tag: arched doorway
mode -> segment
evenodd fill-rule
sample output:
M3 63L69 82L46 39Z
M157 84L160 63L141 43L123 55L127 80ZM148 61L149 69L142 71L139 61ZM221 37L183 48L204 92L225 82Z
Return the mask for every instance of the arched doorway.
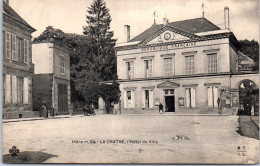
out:
M240 110L240 114L245 115L258 115L259 109L259 91L256 85L252 80L247 79L245 80L240 81L238 86L239 90L239 96Z

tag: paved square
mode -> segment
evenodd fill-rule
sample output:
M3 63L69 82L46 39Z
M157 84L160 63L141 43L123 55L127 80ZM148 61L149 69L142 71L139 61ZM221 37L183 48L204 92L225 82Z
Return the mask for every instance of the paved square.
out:
M244 163L256 163L259 161L258 140L241 136L236 132L238 129L238 116L176 116L134 115L130 116L122 115L118 116L108 115L98 115L96 116L75 116L71 118L53 119L6 123L3 124L3 154L8 154L10 148L15 144L21 151L35 151L47 153L58 156L46 160L45 163L191 163L231 163L235 164ZM173 139L177 135L182 135L189 139ZM245 151L241 152L242 148Z

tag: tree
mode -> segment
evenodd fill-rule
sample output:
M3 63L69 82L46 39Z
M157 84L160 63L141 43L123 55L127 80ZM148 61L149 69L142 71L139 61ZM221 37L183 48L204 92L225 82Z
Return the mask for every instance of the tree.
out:
M253 59L256 64L254 68L254 70L259 70L259 43L257 41L253 40L250 41L246 39L247 40L240 40L239 42L240 46L239 51L240 51L244 54L251 58L252 59Z
M117 79L116 70L116 60L114 52L114 48L116 40L112 39L113 35L114 35L112 31L109 31L110 27L111 17L109 13L109 9L105 7L107 6L103 0L94 0L90 7L89 7L87 11L88 15L86 17L87 26L83 27L85 29L84 30L83 34L86 35L91 42L90 49L91 62L93 62L93 70L100 80L100 81L104 81Z
M107 105L112 102L120 100L117 96L120 94L119 88L119 84L114 81L117 79L116 68L116 58L114 52L114 48L116 40L113 37L113 33L110 29L111 16L110 16L108 8L106 8L106 3L102 0L94 0L90 7L88 8L87 13L86 20L87 26L83 27L84 31L83 34L88 38L89 42L88 50L86 54L88 57L82 61L80 61L78 65L82 69L77 73L76 80L78 87L76 85L77 90L79 90L86 96L86 100L90 103L98 104L98 97L102 97ZM110 85L99 82L112 80L114 82Z

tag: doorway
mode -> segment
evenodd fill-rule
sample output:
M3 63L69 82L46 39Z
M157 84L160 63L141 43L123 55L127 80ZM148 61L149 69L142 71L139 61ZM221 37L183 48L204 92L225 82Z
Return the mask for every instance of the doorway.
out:
M168 112L175 112L175 97L173 96L165 96L165 101L166 107L165 111Z
M68 113L68 96L67 85L65 84L58 84L58 111L60 114L64 113Z

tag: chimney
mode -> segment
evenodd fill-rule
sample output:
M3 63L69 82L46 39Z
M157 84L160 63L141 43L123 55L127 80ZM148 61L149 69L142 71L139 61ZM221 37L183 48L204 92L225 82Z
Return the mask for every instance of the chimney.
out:
M129 42L130 40L130 26L128 25L124 25L124 34L125 42Z
M167 17L163 18L163 25L166 26L168 21L166 18Z
M229 9L230 8L226 7L224 9L224 17L225 25L225 29L230 29L230 25L229 16Z

